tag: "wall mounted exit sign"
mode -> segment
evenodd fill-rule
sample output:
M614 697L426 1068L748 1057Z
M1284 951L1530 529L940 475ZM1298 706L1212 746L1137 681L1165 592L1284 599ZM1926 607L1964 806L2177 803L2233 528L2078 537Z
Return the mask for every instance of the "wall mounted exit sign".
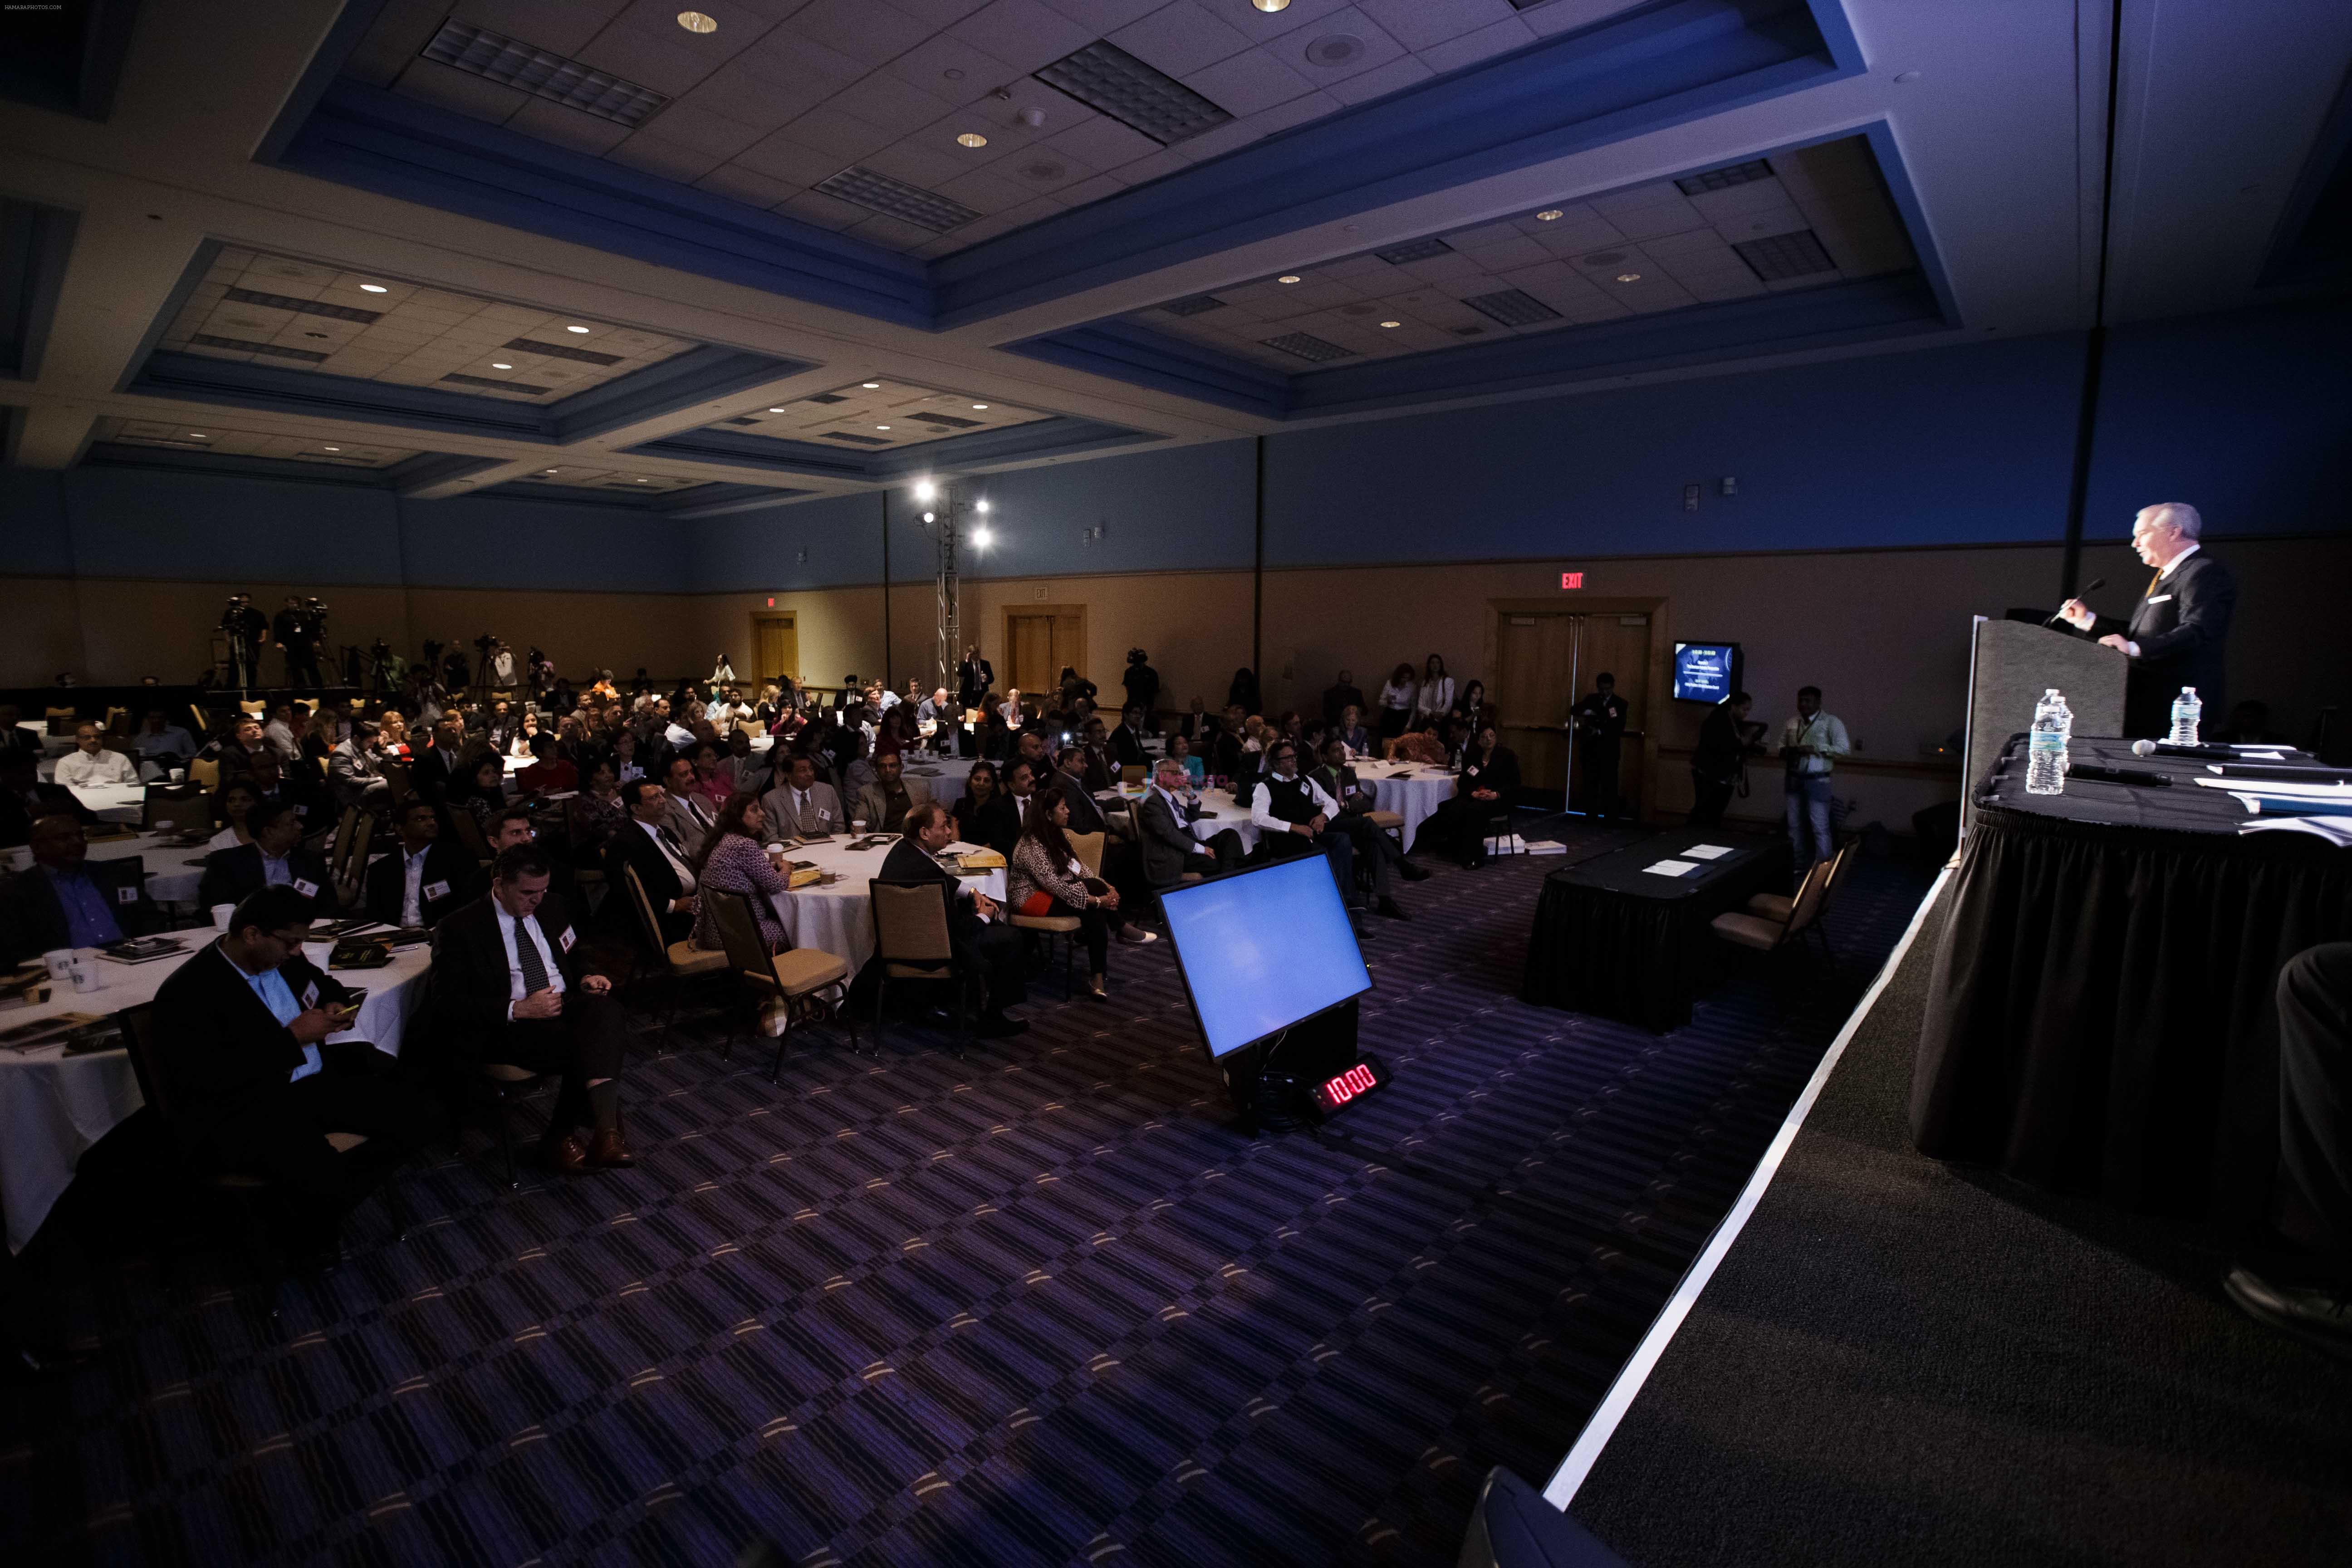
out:
M1584 573L1579 572L1565 572L1561 574L1559 585L1562 590L1580 590L1584 585Z

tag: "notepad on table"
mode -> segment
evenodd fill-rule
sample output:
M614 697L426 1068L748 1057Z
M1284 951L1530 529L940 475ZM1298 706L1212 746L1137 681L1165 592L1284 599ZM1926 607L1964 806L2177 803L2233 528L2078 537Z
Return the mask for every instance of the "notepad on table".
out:
M1690 846L1681 852L1683 856L1700 860L1712 860L1733 852L1733 847L1708 844Z
M1671 877L1679 877L1701 868L1699 863L1694 861L1668 858L1643 868L1645 873Z

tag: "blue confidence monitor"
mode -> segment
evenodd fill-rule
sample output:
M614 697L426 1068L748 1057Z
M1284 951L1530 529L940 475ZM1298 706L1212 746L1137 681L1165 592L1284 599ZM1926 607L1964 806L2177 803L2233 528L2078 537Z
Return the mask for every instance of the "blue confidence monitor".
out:
M1676 700L1717 704L1739 689L1741 652L1738 643L1677 643L1674 650L1673 696Z
M1326 857L1317 854L1167 891L1161 899L1168 929L1211 1056L1220 1058L1369 991L1371 984Z

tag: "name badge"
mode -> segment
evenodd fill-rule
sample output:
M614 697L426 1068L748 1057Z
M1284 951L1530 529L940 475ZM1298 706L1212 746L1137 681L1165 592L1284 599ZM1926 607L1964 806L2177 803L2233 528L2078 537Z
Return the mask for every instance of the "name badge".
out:
M319 996L318 984L314 982L306 987L301 999L305 1009L316 1007Z
M307 818L309 806L305 804L298 803L293 805L294 814L299 818Z
M573 931L571 927L567 926L558 937L560 949L567 953L574 944L575 938Z
M424 897L428 900L436 900L447 897L450 891L450 884L445 879L425 885L421 890Z
M118 905L134 905L140 899L140 889L134 886L125 885L118 887L115 890L115 899Z
M312 881L305 879L296 879L291 885L299 893L305 897L316 898L320 890L319 885Z
M2168 594L2158 595L2152 595L2146 602L2150 605L2169 602L2175 595Z

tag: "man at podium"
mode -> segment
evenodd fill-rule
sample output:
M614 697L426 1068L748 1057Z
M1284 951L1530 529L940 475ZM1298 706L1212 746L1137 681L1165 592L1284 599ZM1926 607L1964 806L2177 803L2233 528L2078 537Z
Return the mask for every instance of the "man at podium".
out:
M2223 653L2236 596L2233 577L2220 562L2200 552L2201 519L2194 506L2168 501L2149 506L2137 512L2130 537L2137 555L2156 572L2127 621L2096 616L2080 598L2070 599L2058 613L2072 626L2126 654L2129 660L2126 699L2125 734L2137 738L2161 738L2168 732L2170 705L2183 687L2194 687L2207 714L2227 713Z

